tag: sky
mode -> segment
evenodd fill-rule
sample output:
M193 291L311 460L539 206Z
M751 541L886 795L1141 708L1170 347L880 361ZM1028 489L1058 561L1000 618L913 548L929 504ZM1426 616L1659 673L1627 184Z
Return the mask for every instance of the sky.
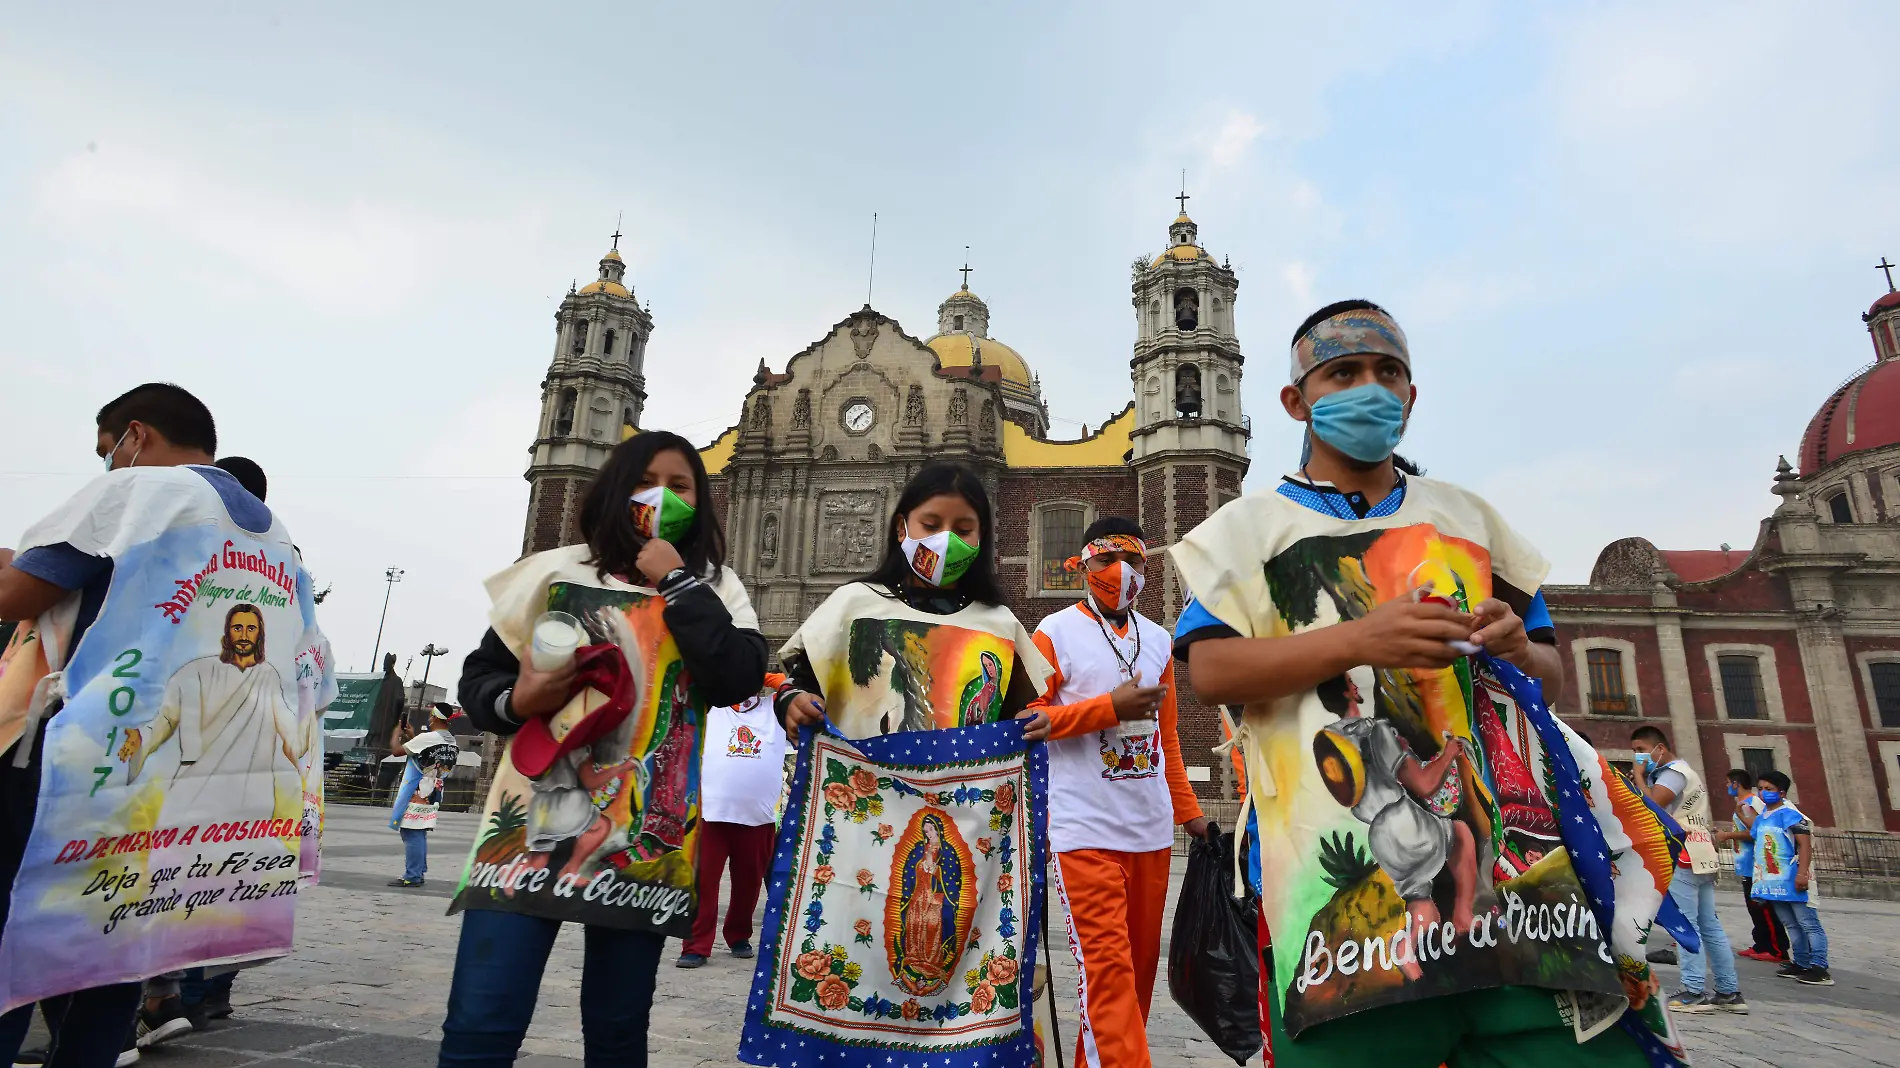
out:
M527 495L524 472L562 293L591 276L619 218L629 283L654 314L644 424L707 442L734 420L759 360L776 369L865 302L872 212L879 216L873 304L923 338L966 257L997 336L1038 370L1060 437L1097 425L1129 402L1130 261L1163 248L1183 170L1203 245L1234 263L1256 488L1292 464L1300 434L1278 405L1291 329L1322 302L1364 296L1390 308L1411 336L1419 401L1402 451L1437 475L1478 489L1553 560L1552 582L1583 582L1603 545L1633 535L1670 549L1754 545L1775 467L1828 393L1873 356L1860 314L1887 286L1872 264L1900 252L1899 4L1881 3L1268 4L612 5L545 16L516 4L390 5L14 5L0 23L0 546L97 474L93 422L98 406L141 380L175 380L208 401L225 452L255 458L326 599L319 616L344 670L369 667L387 592L383 645L419 678L425 643L449 648L430 681L453 675L486 626L482 581L519 554Z

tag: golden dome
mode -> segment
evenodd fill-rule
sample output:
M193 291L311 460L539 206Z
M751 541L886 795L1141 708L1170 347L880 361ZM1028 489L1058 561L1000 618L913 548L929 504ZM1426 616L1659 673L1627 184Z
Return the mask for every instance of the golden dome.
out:
M1034 387L1029 365L1013 348L992 339L977 339L967 333L946 333L930 339L925 343L936 355L944 368L972 366L972 340L980 344L983 365L1000 367L1003 380L1028 389Z
M578 296L599 293L619 297L627 297L631 295L627 288L616 282L605 280L598 280L580 288L577 292Z
M1169 260L1189 262L1199 260L1211 260L1211 256L1201 247L1189 244L1172 246L1156 257L1150 266L1159 266Z
M603 260L610 260L616 262L623 262L621 255L616 250L610 249L611 250L602 257Z

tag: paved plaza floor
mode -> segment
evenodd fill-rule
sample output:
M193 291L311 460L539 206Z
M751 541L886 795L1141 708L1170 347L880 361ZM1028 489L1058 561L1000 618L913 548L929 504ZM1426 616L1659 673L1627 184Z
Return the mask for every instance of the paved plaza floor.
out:
M431 879L421 890L396 890L384 884L400 873L402 848L381 810L333 805L324 841L322 884L300 895L297 947L292 956L240 974L233 995L235 1017L147 1053L149 1068L424 1068L433 1067L460 919L444 915L449 892L478 823L474 815L445 813L433 838ZM1696 1064L1756 1068L1839 1068L1900 1064L1900 903L1825 901L1837 986L1817 989L1774 978L1769 965L1738 961L1752 1014L1678 1017ZM718 951L709 965L693 972L672 967L679 943L673 941L662 964L650 1036L651 1063L662 1068L732 1065L752 964ZM564 928L545 973L536 1017L519 1064L524 1068L567 1068L581 1059L578 992L581 956L580 931ZM1157 1068L1210 1068L1230 1064L1167 998L1165 974L1160 980L1148 1033ZM1053 954L1064 1038L1073 1050L1074 968L1063 945ZM1745 935L1748 924L1739 895L1724 894L1720 906L1728 932ZM1675 968L1663 968L1665 984L1676 982ZM1186 861L1176 858L1177 884Z

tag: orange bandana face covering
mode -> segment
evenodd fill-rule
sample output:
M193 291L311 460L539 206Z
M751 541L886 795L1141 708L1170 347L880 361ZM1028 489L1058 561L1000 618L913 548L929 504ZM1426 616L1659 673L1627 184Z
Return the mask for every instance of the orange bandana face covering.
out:
M1144 586L1144 574L1120 560L1103 568L1086 572L1086 585L1089 596L1098 608L1114 614L1125 613L1133 604Z

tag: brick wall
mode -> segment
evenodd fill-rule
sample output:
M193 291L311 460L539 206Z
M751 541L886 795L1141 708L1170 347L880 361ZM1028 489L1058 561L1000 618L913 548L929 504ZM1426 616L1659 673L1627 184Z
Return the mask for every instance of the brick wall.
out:
M524 551L528 554L544 551L569 543L567 518L570 507L570 495L575 492L574 480L561 477L549 477L536 480L531 491L527 541Z
M1039 504L1052 501L1079 502L1089 505L1095 518L1114 514L1137 519L1134 475L1124 467L1096 469L1013 469L1001 475L994 507L999 580L1018 619L1032 632L1044 617L1080 600L1080 593L1043 596L1034 592L1039 579L1040 560L1029 558L1034 546L1031 527ZM1137 607L1149 612L1146 593ZM1079 544L1063 548L1068 555L1080 550Z
M1618 725L1634 726L1635 719L1627 716L1595 715L1588 710L1589 679L1577 677L1575 644L1590 638L1608 638L1631 642L1634 648L1634 664L1624 663L1624 682L1637 697L1637 718L1668 721L1668 707L1659 649L1654 628L1647 626L1622 626L1557 622L1558 647L1566 675L1564 688L1556 706L1559 715L1599 741L1613 740L1619 746L1626 741L1627 729Z

